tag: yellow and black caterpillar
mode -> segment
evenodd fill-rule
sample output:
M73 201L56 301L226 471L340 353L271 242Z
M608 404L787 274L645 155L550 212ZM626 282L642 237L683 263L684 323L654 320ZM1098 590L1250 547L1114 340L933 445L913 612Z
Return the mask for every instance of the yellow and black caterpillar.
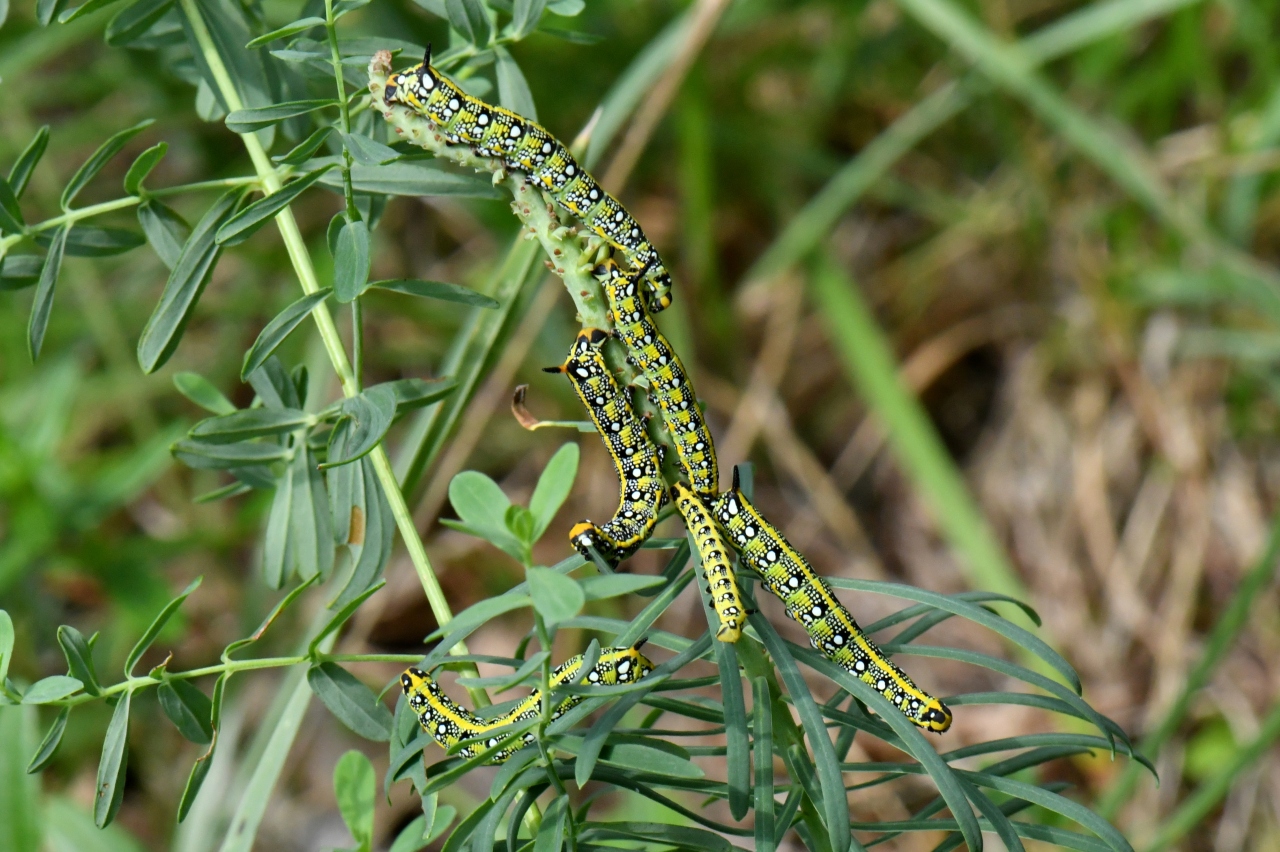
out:
M448 698L429 674L411 666L401 676L401 683L410 707L424 730L444 748L448 749L463 740L478 739L492 732L492 737L461 747L459 754L469 759L498 744L503 740L500 729L537 716L541 711L542 694L540 689L533 690L530 695L502 716L490 719L482 719ZM597 663L579 682L594 685L626 684L644 677L654 670L654 664L638 650L645 644L643 639L634 646L603 649ZM550 680L552 689L574 680L579 675L584 655L577 655L564 662L553 671ZM526 732L518 740L494 753L490 762L501 763L536 740L533 732ZM553 710L553 719L558 718L582 700L582 696L567 696Z
M708 508L701 498L683 483L677 483L672 490L676 504L696 544L711 597L719 622L716 638L724 642L738 642L745 614L736 579L730 561L730 553Z
M657 252L633 216L581 167L566 147L542 126L501 107L490 105L468 94L430 64L431 50L429 45L423 63L390 76L382 97L387 105L402 104L423 116L437 126L447 143L470 146L478 156L496 158L509 170L522 173L609 244L622 252L631 266L643 270L650 289L649 306L655 314L670 305L671 278Z
M902 670L887 658L856 622L802 555L752 506L739 489L738 471L735 466L733 488L715 500L714 511L717 519L728 531L743 562L761 576L767 588L784 602L788 616L803 625L814 648L879 691L917 726L938 733L947 731L953 716L943 703L920 690Z
M683 365L673 348L657 328L637 290L636 283L642 274L624 272L611 258L594 267L593 273L602 284L613 318L617 335L628 351L628 360L646 375L651 385L651 396L659 408L674 442L678 461L694 492L708 500L718 494L718 467L714 447L694 391Z
M620 483L619 505L612 519L601 528L587 520L576 524L570 531L571 544L589 560L588 546L593 547L610 564L615 565L635 552L650 536L657 521L658 512L667 500L667 489L661 474L661 455L633 410L627 396L604 361L600 346L609 336L602 329L584 329L579 332L564 364L545 371L565 374L592 418L613 460Z

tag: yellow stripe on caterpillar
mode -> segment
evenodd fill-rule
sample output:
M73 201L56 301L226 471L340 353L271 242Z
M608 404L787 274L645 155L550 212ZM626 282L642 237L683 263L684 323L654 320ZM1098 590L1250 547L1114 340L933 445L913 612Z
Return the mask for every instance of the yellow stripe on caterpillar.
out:
M570 533L570 542L583 556L590 559L589 548L594 548L610 565L615 565L635 552L652 534L660 510L667 500L667 487L661 475L662 456L632 408L627 392L620 386L604 360L600 347L609 335L601 329L583 329L578 334L564 364L546 371L566 374L597 428L614 463L620 486L619 504L611 520L600 527L587 520L574 525Z
M446 750L464 740L478 739L493 734L486 739L463 746L458 752L463 758L471 758L503 742L501 729L536 716L541 712L542 693L536 688L523 701L501 716L490 719L482 719L447 697L430 675L411 666L401 676L401 685L412 711L425 731ZM639 651L646 641L642 640L633 646L609 648L602 651L595 666L580 682L591 685L612 685L629 683L644 677L654 670L654 664ZM552 672L550 682L553 689L575 679L583 663L583 655L578 655L564 662ZM533 732L526 732L509 745L495 752L490 761L499 764L536 740ZM553 719L558 718L581 701L584 696L572 695L562 700L553 711Z
M610 258L594 267L593 273L603 287L613 318L616 334L628 351L628 360L645 373L650 383L650 396L658 406L674 442L679 465L694 492L709 500L718 493L718 466L713 443L687 372L675 351L653 322L637 288L640 273L626 273Z
M716 638L723 642L737 642L740 637L745 614L736 578L729 560L729 549L722 538L709 510L701 498L683 483L677 483L672 489L674 500L697 547L703 572L719 622Z
M952 723L952 713L942 702L919 689L909 677L876 646L807 561L785 538L744 496L739 487L738 469L734 468L733 488L719 496L713 507L716 518L728 532L742 562L760 575L766 587L784 602L788 616L804 627L814 648L879 691L917 726L938 733L946 731Z
M631 267L644 270L650 309L656 314L671 304L671 278L658 253L632 215L578 164L568 149L541 125L503 108L489 104L470 95L430 64L431 50L429 45L422 64L391 75L382 94L384 105L403 105L435 124L448 144L470 146L477 155L497 160L508 170L521 172L550 195L557 204L582 221L591 230L622 253Z

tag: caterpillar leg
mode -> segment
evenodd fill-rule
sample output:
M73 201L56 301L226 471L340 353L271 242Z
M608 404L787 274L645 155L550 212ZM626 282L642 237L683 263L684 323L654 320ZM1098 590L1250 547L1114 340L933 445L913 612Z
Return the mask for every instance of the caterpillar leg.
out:
M803 625L814 648L879 691L917 726L939 734L946 731L952 723L952 712L940 701L924 692L875 645L807 561L785 538L740 492L736 467L733 488L715 500L713 510L716 518L726 529L743 562L760 575L766 587L784 602L788 616Z
M696 544L704 573L719 622L716 638L723 642L736 642L741 636L741 630L745 614L735 575L729 560L729 550L722 538L710 513L702 499L683 483L677 483L672 489L675 502Z
M547 370L566 375L589 413L613 460L620 485L619 505L612 518L600 528L586 520L577 524L570 533L570 541L578 551L589 559L588 544L614 565L632 554L652 535L659 511L667 499L667 489L661 475L661 455L632 407L627 391L622 388L606 364L599 348L609 335L601 329L585 329L579 332L564 364Z

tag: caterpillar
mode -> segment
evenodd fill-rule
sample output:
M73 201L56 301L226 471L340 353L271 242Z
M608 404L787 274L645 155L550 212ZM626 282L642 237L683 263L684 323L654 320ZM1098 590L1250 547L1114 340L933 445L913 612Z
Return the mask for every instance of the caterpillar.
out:
M686 371L674 349L654 324L636 286L640 273L628 275L610 258L597 265L592 272L603 286L618 337L628 350L628 360L645 373L651 384L651 393L673 438L680 467L694 492L706 498L714 497L718 492L718 467L713 443Z
M588 547L592 547L611 564L615 565L635 552L652 533L658 512L667 500L667 489L660 472L662 457L603 358L600 347L609 334L602 329L583 329L578 334L564 364L545 370L566 375L592 418L613 460L620 483L619 505L612 519L601 528L587 520L577 524L570 530L570 541L579 552L590 560Z
M658 254L634 217L578 164L568 149L542 126L515 113L472 97L430 64L432 48L428 45L423 63L390 76L382 97L386 105L403 105L434 123L449 144L468 145L480 156L498 159L506 169L526 174L534 184L544 189L558 205L570 212L607 243L622 252L630 265L645 271L650 311L657 313L671 305L671 278Z
M952 713L943 703L920 690L900 668L890 661L860 627L802 555L759 512L740 492L738 471L735 466L732 489L721 494L712 507L716 518L728 531L743 562L761 576L767 588L784 602L788 616L803 625L814 648L876 689L917 726L939 734L946 731L952 723Z
M694 539L719 623L716 638L723 642L737 642L741 635L742 622L745 613L734 573L729 560L729 551L704 501L684 483L677 483L672 489L676 505Z
M463 740L477 739L491 733L490 738L463 746L458 754L469 759L502 742L500 729L537 716L541 712L542 692L537 689L505 714L491 719L482 719L446 696L431 676L415 667L410 667L401 676L401 684L410 706L423 729L446 750ZM608 648L602 651L595 666L582 678L582 682L594 685L626 684L644 677L653 671L655 665L639 651L646 639L632 646ZM552 671L550 682L552 689L574 680L579 673L584 660L583 655L576 655ZM509 746L495 752L489 762L500 763L536 740L533 732L526 732ZM553 711L552 718L558 718L582 700L583 696L571 695L563 699Z

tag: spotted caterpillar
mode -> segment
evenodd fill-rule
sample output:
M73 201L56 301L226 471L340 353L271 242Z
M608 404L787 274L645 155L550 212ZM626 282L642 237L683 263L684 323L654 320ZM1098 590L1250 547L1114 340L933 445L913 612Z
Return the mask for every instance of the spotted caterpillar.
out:
M590 560L588 547L592 547L611 564L615 565L636 551L652 533L659 510L667 501L667 489L660 472L661 456L603 358L599 348L609 335L601 329L584 329L579 332L564 364L545 370L566 375L592 418L613 460L620 483L620 502L613 518L602 527L583 520L570 530L570 541L576 549Z
M803 625L814 648L879 691L916 725L940 734L950 727L953 715L944 704L920 690L903 671L887 658L861 628L803 556L751 504L740 491L738 472L735 466L733 487L715 501L713 509L717 519L728 531L743 562L761 576L767 588L784 602L788 616Z
M694 539L719 623L716 638L723 642L738 642L745 613L730 559L729 551L704 501L684 483L677 483L672 489L673 497L689 531Z
M490 105L464 92L459 86L430 65L431 49L429 45L422 63L390 77L382 95L385 105L404 105L437 126L448 144L469 145L479 156L498 159L506 169L522 173L609 244L623 253L630 265L645 271L650 311L657 313L670 305L670 276L657 252L632 215L580 167L568 149L542 126L501 107Z
M542 692L538 688L506 714L490 719L483 719L448 698L429 674L411 666L401 676L401 684L410 706L425 731L446 750L463 740L477 739L493 732L491 737L462 747L458 753L469 759L501 743L501 728L538 716L541 711ZM633 646L603 649L595 666L582 679L583 683L595 685L626 684L644 677L654 670L654 664L639 651L646 641L642 640ZM550 682L552 689L576 680L584 660L582 654L564 662L552 672ZM535 734L527 732L509 746L495 752L490 762L499 764L535 741ZM553 711L552 719L558 718L581 701L583 696L572 695L563 699Z
M694 392L682 363L670 344L657 328L637 291L636 282L641 278L641 273L627 274L610 258L594 267L593 273L603 286L618 337L628 350L628 360L644 372L651 384L651 396L659 408L674 441L679 464L695 493L709 499L718 493L718 467L713 443Z

